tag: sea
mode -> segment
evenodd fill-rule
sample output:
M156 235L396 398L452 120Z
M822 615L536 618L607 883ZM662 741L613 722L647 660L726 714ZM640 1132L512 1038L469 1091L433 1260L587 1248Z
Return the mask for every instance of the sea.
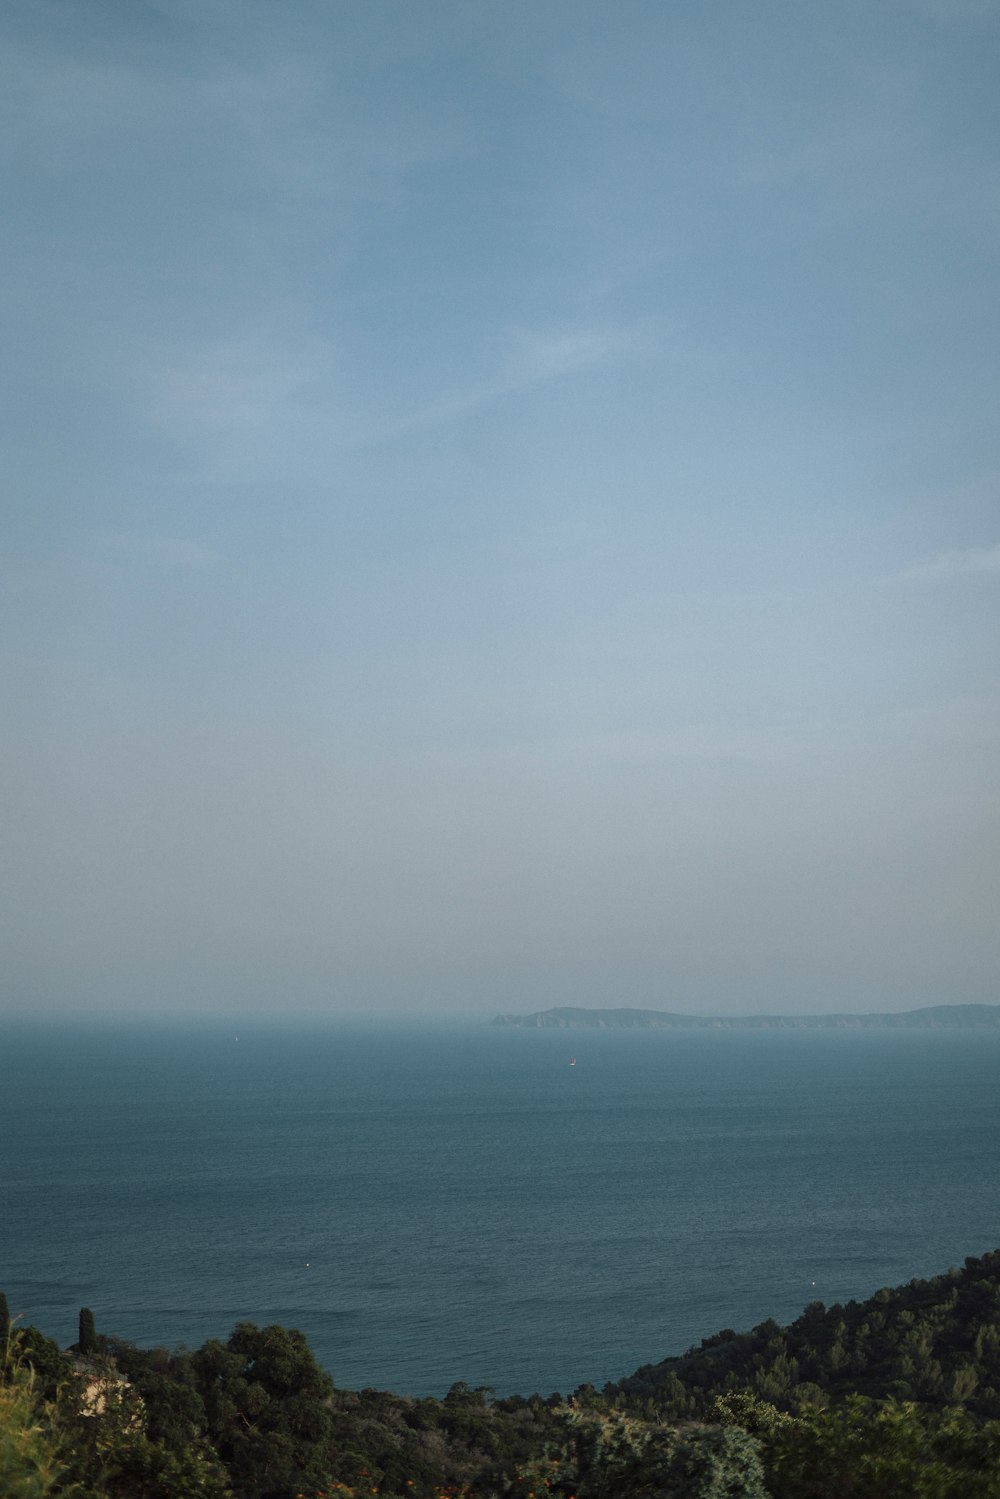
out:
M98 1329L149 1346L196 1346L244 1321L300 1328L338 1386L441 1396L457 1380L504 1394L559 1393L620 1378L723 1329L794 1319L807 1303L863 1299L883 1287L934 1274L1000 1245L1000 1035L987 1031L558 1031L492 1027L486 1023L248 1021L55 1023L5 1020L0 1027L0 1283L14 1312L66 1345L75 1338L80 1306L92 1308Z

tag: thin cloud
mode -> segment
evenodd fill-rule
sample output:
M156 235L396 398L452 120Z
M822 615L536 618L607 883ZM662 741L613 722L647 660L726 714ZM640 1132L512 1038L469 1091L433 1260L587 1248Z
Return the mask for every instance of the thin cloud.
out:
M331 341L315 335L295 332L275 319L228 339L212 341L190 352L188 359L165 369L154 383L153 412L158 423L206 449L215 470L242 472L249 466L287 473L306 464L318 469L336 453L364 448L440 427L493 402L549 382L600 369L642 349L642 339L628 328L571 328L545 332L518 327L508 332L493 374L396 414L364 413L352 398Z
M596 368L635 348L635 336L625 329L599 330L585 328L546 333L525 329L514 330L510 337L512 349L508 363L507 380L511 389Z
M972 576L1000 576L1000 543L990 546L949 551L915 564L905 570L901 575L905 581L917 582L959 579Z
M494 377L462 391L446 393L434 402L372 428L357 437L359 445L406 435L440 425L495 401L546 382L597 369L639 350L641 346L639 338L630 329L572 329L546 333L518 328L507 334L508 350Z
M213 560L212 552L200 544L186 539L162 535L116 534L108 538L109 543L116 551L123 552L171 567L195 569L208 566Z
M270 319L228 338L208 340L163 365L151 383L149 414L156 425L179 441L211 475L222 478L287 476L307 468L319 472L335 451L354 445L360 423L345 389L345 381L330 340L295 329L295 315L290 311L282 327L278 308Z

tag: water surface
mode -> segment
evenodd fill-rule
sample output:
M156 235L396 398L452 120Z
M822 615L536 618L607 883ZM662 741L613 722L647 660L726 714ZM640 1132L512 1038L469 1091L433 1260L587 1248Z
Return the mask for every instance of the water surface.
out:
M789 1321L809 1300L846 1301L1000 1246L1000 1037L986 1032L580 1033L492 1029L486 1026L247 1025L124 1026L7 1024L2 1027L0 1283L15 1310L64 1342L73 1339L80 1304L92 1306L99 1327L142 1343L196 1344L244 1319L301 1327L339 1385L442 1394L455 1379L525 1393L604 1383L725 1327L746 1328L768 1316Z

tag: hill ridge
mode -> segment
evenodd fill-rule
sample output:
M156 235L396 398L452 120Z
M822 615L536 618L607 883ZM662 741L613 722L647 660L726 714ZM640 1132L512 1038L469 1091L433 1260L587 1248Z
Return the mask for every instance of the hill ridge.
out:
M898 1012L840 1012L812 1015L752 1015L708 1016L634 1008L597 1008L560 1006L525 1014L508 1013L497 1015L490 1024L503 1027L582 1029L869 1029L1000 1028L1000 1004L945 1004Z

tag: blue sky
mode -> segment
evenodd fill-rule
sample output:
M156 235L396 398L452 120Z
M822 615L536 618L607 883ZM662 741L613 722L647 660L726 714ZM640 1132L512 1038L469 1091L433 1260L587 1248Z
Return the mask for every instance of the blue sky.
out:
M1000 591L999 6L967 0L757 4L311 0L10 0L0 17L3 507L2 617L4 1006L11 1009L373 1009L488 1013L565 1003L624 1004L709 1012L894 1008L998 998L998 595Z

